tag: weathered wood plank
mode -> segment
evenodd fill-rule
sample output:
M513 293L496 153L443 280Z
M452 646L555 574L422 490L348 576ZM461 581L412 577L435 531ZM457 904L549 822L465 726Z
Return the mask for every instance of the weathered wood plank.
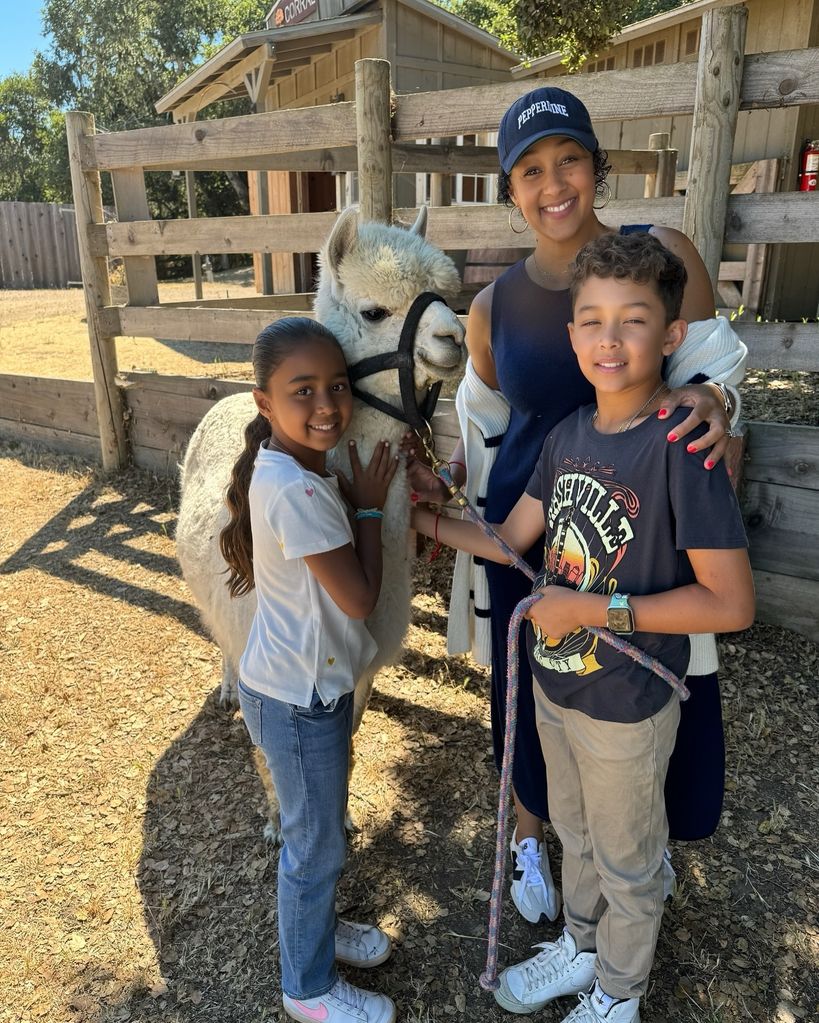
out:
M819 427L758 422L748 422L749 439L744 477L748 480L777 484L783 484L818 491L819 487ZM819 535L819 496L815 496L815 533Z
M147 199L145 177L139 167L119 169L111 174L118 221L122 223L150 220L150 216ZM126 258L124 262L129 304L136 305L156 305L159 301L156 262L152 256Z
M817 541L817 495L815 490L800 487L746 480L743 488L741 504L750 547L751 563L755 569L819 581L819 545Z
M93 382L7 374L0 374L0 407L3 419L100 438Z
M157 394L178 396L183 395L215 401L227 396L247 390L253 385L249 382L207 377L195 377L139 372L127 372L119 375L126 389L126 400L130 400L132 392L139 389Z
M356 113L356 126L358 157L358 174L361 220L388 223L392 221L393 196L392 181L390 63L385 60L369 58L355 62Z
M185 254L191 251L224 252L319 252L334 223L337 213L317 213L146 221L98 226L90 232L93 255L131 256ZM807 243L819 236L819 193L779 193L729 196L725 234L725 243ZM446 250L489 248L530 249L532 242L528 232L517 236L509 229L507 209L494 205L437 207L430 210L427 238ZM623 223L656 223L681 229L685 199L678 197L665 198L614 200L601 214L601 220L614 228ZM408 208L394 210L395 220L411 225L417 212Z
M816 611L819 606L819 583L812 580L758 570L753 572L756 591L757 607L756 617L758 621L787 628L806 636L814 642L819 642L819 616Z
M225 309L167 308L159 307L124 307L118 310L121 336L151 337L167 340L213 341L231 343L251 344L264 327L275 320L292 315L313 315L306 310L236 309Z
M289 310L301 309L308 312L312 307L315 296L313 292L287 294L239 296L220 299L189 299L162 303L163 308L185 307L190 308L244 308L269 309L273 310L285 308Z
M89 461L100 463L100 444L99 437L70 432L65 430L0 418L0 439L14 441L57 452L81 457Z
M763 323L736 321L734 327L749 349L748 364L749 368L793 370L813 372L819 370L819 324L785 323Z

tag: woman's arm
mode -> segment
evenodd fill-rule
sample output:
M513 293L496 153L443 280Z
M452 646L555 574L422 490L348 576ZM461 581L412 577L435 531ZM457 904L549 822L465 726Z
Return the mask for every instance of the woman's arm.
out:
M687 550L697 582L654 595L630 597L636 631L672 634L733 632L748 628L753 623L755 607L754 587L747 550L743 548L731 549ZM543 596L526 615L550 638L559 639L581 627L606 627L609 597L602 595L581 592L558 586L549 586L542 589Z
M486 385L495 390L499 389L491 343L491 316L494 282L480 291L474 298L470 307L466 329L466 345L475 370Z
M411 525L419 532L440 542L473 555L507 565L510 561L493 540L477 525L469 521L448 517L420 507L412 511ZM542 502L524 493L518 501L503 524L494 527L507 544L520 553L528 551L545 530Z

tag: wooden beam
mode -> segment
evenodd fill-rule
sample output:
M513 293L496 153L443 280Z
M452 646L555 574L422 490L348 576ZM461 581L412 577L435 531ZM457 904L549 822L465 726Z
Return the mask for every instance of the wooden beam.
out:
M92 254L88 228L103 221L103 207L99 172L83 170L80 153L83 139L95 136L95 121L91 114L74 111L66 113L66 129L87 319L103 467L108 471L123 467L128 461L128 447L121 394L116 387L117 364L115 347L110 336L103 331L99 314L102 307L110 305L110 290L106 257Z
M238 309L225 308L207 309L176 307L125 307L119 311L121 336L151 337L180 341L210 341L250 345L265 326L277 319L293 315L312 317L312 313L304 310Z
M356 109L356 125L358 156L358 182L361 220L392 223L392 155L391 151L390 66L388 61L369 58L355 62Z
M750 551L751 563L755 569L807 579L819 582L819 546L816 542L816 520L817 493L814 489L746 480L743 487L741 504Z
M814 642L819 644L819 617L816 612L819 607L819 582L812 580L774 572L755 570L753 574L756 592L756 619L761 622L783 627L806 636Z
M781 484L819 491L819 428L801 425L793 425L751 421L747 423L749 441L744 478L761 482Z
M704 14L697 72L697 85L692 128L688 187L682 229L698 250L713 285L716 290L724 236L732 153L739 105L748 9L740 5L709 10Z
M354 103L343 102L320 106L276 111L259 114L170 125L94 136L83 148L83 169L112 170L123 167L140 166L146 171L169 166L181 170L206 160L218 167L223 159L250 158L272 152L285 152L351 145L356 141Z
M136 221L145 221L150 219L144 175L139 167L118 169L111 174L118 222L123 224ZM128 302L132 305L157 305L159 301L155 259L150 255L124 258L124 266L128 290Z

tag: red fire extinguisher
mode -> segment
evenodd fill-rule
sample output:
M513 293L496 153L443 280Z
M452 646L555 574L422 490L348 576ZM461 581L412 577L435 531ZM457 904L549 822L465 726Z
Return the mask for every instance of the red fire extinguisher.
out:
M805 143L800 156L800 168L798 178L798 191L816 191L819 187L819 140L812 140Z

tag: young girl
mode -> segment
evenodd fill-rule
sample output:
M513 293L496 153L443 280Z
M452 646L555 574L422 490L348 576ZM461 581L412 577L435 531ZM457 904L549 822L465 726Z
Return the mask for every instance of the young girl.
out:
M253 393L259 414L245 430L245 450L236 463L226 498L231 517L219 540L229 571L228 586L233 597L256 587L258 606L240 666L239 700L251 741L263 751L280 799L283 843L278 872L278 911L284 1012L301 1023L393 1023L396 1007L388 997L354 987L337 976L335 960L362 968L377 966L391 956L390 940L379 928L336 920L334 895L346 854L345 816L355 683L377 650L364 622L377 603L382 575L381 524L383 505L398 463L385 441L379 444L365 470L351 441L352 482L326 470L326 454L339 442L352 418L353 403L344 355L333 333L308 318L285 318L270 325L256 338L252 358L256 382ZM352 529L342 494L354 510Z

